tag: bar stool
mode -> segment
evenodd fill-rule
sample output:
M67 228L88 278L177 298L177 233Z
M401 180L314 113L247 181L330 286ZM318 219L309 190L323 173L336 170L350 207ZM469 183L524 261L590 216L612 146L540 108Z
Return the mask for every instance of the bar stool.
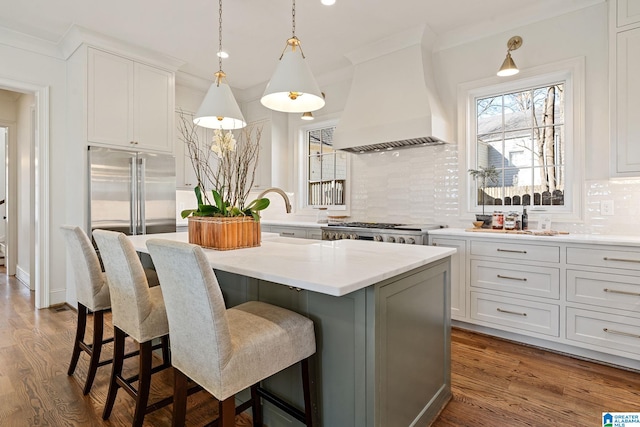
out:
M159 239L149 239L147 245L163 288L172 346L172 363L175 372L173 426L183 426L186 414L187 382L189 378L201 386L219 400L219 427L235 426L235 414L252 406L255 426L262 426L261 397L273 403L308 426L312 426L312 414L310 398L309 359L316 351L313 322L308 318L288 310L258 301L251 301L226 310L218 282L204 252L199 246ZM292 365L301 361L305 407L304 413L259 386L260 381ZM248 405L235 408L234 394L251 386L251 398Z
M169 404L174 400L170 396L148 406L149 394L152 374L171 366L168 343L168 324L162 292L160 286L149 288L143 267L133 246L124 234L105 230L94 230L93 235L100 251L109 283L111 295L112 317L115 335L114 348L114 360L109 389L102 419L108 419L111 413L118 389L122 388L137 401L132 425L136 427L142 426L145 414ZM139 363L139 374L125 379L122 374L125 338L127 334L140 344ZM155 347L151 343L154 338L160 338L163 358L163 364L152 368L152 352ZM131 384L139 380L137 389Z
M111 305L109 289L105 275L102 271L98 257L87 235L80 227L63 225L61 229L65 239L75 279L77 303L77 325L72 355L67 374L73 375L82 351L89 355L90 360L84 387L83 394L88 394L92 386L98 367L111 363L112 359L100 361L102 345L113 341L113 337L103 340L104 319L104 313L109 310ZM93 338L91 344L84 342L87 317L89 311L93 313Z

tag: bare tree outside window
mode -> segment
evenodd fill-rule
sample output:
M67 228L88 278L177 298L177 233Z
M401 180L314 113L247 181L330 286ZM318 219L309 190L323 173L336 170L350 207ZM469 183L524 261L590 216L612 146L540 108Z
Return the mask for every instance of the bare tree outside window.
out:
M564 83L560 82L546 86L499 94L476 99L476 156L477 160L476 168L494 166L499 172L499 178L496 183L487 186L484 196L487 204L522 205L526 206L539 205L564 205L565 194L564 87Z

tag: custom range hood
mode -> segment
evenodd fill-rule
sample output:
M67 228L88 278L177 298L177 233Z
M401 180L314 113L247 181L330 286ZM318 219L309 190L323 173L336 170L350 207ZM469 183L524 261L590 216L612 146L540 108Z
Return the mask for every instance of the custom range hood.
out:
M435 36L427 27L413 28L365 47L346 55L354 65L353 79L345 108L334 133L333 148L358 153L388 150L407 147L438 145L450 141L448 125L445 120L437 96L431 64L431 46Z

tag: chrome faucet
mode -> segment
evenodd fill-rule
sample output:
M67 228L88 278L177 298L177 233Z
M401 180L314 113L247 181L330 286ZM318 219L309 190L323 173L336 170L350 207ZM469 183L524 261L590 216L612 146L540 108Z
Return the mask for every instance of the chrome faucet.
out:
M288 197L285 192L281 189L276 187L272 187L266 189L260 193L257 197L259 199L263 197L266 194L270 192L274 192L280 194L283 198L285 202L285 206L286 210L287 213L291 213L291 206L290 201Z

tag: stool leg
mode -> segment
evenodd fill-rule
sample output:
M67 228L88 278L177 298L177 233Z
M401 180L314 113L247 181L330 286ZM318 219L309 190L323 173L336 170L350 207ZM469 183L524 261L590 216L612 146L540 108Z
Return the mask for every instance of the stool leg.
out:
M78 302L77 317L77 324L76 333L72 355L70 363L67 374L71 376L74 372L78 362L81 351L80 342L84 341L85 330L86 326L87 310L86 306Z
M169 337L170 336L166 335L161 337L161 341L162 347L161 347L163 362L163 366L167 367L171 365L170 355L169 344Z
M303 390L305 409L305 425L308 427L312 427L312 407L311 403L310 382L309 361L309 357L301 361L302 374L303 386Z
M120 329L114 326L114 349L112 370L107 398L105 404L105 406L102 417L106 421L111 414L119 386L116 379L121 376L124 358L125 342L125 333Z
M174 387L173 408L172 427L183 427L185 423L186 413L187 399L188 377L183 373L177 369L174 368Z
M263 416L260 396L258 395L258 391L259 383L252 386L251 387L252 410L253 416L253 427L263 427Z
M219 420L218 427L235 427L235 396L231 396L226 399L219 402Z
M88 394L90 390L96 374L99 365L103 339L104 311L99 310L93 313L93 339L91 349L91 357L86 380L83 392L84 395Z
M152 341L148 341L140 344L139 367L139 378L138 389L136 399L136 404L133 422L133 427L140 427L143 425L144 417L146 413L148 400L150 392L152 364Z

